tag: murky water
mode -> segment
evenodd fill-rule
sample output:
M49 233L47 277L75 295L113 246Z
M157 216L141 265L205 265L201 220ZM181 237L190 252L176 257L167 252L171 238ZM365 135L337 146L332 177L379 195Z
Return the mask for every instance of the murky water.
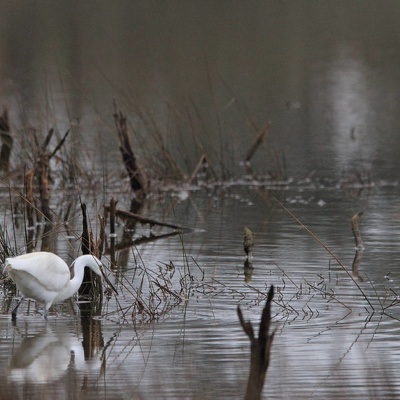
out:
M53 307L46 323L32 302L23 304L15 326L9 315L16 299L3 289L0 316L0 398L79 398L130 399L243 398L249 369L249 342L239 324L236 309L239 304L246 318L257 324L271 283L276 289L273 310L273 327L276 331L264 392L265 398L306 399L316 398L389 399L400 397L398 378L399 352L400 241L398 104L399 94L398 5L394 2L336 2L329 4L302 2L292 3L258 2L251 6L238 3L155 2L111 7L99 1L97 11L82 3L60 2L58 6L4 4L2 18L5 33L0 40L0 47L6 56L0 72L3 103L7 103L16 128L28 124L44 131L55 125L60 136L72 125L70 157L89 170L85 188L63 183L62 158L53 163L52 208L62 221L70 204L69 225L58 224L50 235L50 247L67 261L78 248L82 221L78 195L87 203L93 230L98 233L97 215L112 196L119 199L118 208L130 210L131 192L123 175L112 117L112 100L116 98L132 125L137 156L149 169L156 157L148 157L155 142L164 139L170 154L180 161L173 174L164 164L170 190L164 184L140 211L143 216L195 229L192 233L139 242L116 253L118 269L109 274L120 294L103 302L101 312L93 318L85 316L85 303L74 301ZM1 182L1 225L18 251L25 251L24 205L17 194L24 190L17 178ZM199 186L173 186L177 173L190 176L203 151L221 179ZM261 126L270 118L272 123L265 147L260 148L252 162L256 179L246 176L240 162ZM356 252L349 219L362 210L361 229L365 247L356 271L353 262ZM251 269L245 266L243 226L251 228L256 239ZM135 227L134 240L150 233L147 227ZM280 206L280 201L317 237L313 236ZM13 156L11 170L18 170L24 157ZM124 224L117 226L117 247L122 243ZM16 144L15 154L24 154L24 140ZM153 234L169 233L169 229L153 229ZM267 176L278 177L280 182L268 181ZM109 267L110 253L102 259ZM35 248L40 251L41 235ZM159 130L149 123L152 117Z

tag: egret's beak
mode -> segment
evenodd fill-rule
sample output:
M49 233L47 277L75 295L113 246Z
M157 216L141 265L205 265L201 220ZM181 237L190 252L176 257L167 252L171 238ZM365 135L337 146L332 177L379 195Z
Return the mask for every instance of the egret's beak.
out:
M117 296L118 294L118 292L112 284L108 278L105 274L102 268L100 268L103 278L106 282L111 288L115 293Z

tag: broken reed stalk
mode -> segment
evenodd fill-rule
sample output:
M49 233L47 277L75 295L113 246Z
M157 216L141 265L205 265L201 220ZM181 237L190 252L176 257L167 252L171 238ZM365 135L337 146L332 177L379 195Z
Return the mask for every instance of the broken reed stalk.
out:
M361 249L364 248L359 227L359 223L362 215L364 215L362 211L354 215L351 219L351 225L353 234L355 238L356 246L357 249Z
M308 228L291 212L275 197L273 199L294 219L297 223L305 229L307 233L323 247L345 272L350 278L356 286L373 311L376 311L372 304L363 290L349 271L345 267L340 261L326 245Z
M128 134L127 121L126 117L120 112L115 112L113 115L120 143L120 150L123 160L126 169L129 177L132 190L137 195L139 200L143 200L146 194L146 181L143 174L138 165L134 154L131 147Z
M262 143L271 125L270 121L267 121L263 128L260 130L255 140L252 145L249 149L245 158L245 163L249 163L254 155L256 151Z
M0 118L0 135L2 143L0 154L0 171L8 172L9 168L9 162L12 148L13 144L13 138L11 134L8 116L8 111L7 107L3 107L3 112Z
M246 392L245 396L245 400L258 400L262 398L262 394L266 373L269 365L271 348L275 332L269 333L271 321L271 305L274 294L274 287L272 284L268 293L267 300L263 310L260 324L258 338L255 337L253 326L250 322L245 322L243 316L240 306L238 306L237 311L241 326L250 340L251 350L251 357L250 370Z

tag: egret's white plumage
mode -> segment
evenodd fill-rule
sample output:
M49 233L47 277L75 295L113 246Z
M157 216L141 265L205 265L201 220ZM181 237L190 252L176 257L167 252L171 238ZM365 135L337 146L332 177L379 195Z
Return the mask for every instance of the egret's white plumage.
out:
M5 270L15 283L22 296L21 300L12 312L13 319L15 319L18 308L24 298L31 298L45 305L45 318L47 318L48 311L52 304L69 298L77 292L82 283L84 274L84 266L88 267L99 276L103 276L100 268L101 262L95 257L91 255L83 255L79 257L73 262L74 268L74 276L71 280L70 270L67 264L58 256L53 253L47 252L36 252L5 259Z

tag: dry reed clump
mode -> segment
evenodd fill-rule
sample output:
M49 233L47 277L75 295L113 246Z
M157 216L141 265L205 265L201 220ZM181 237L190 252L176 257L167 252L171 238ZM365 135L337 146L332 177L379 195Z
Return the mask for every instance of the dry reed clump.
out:
M157 117L153 110L130 102L126 107L127 111L122 114L114 103L114 118L120 143L120 148L133 191L144 188L151 190L166 182L172 182L178 185L191 185L206 186L210 183L223 182L246 178L256 180L271 180L282 181L286 179L286 166L284 154L277 150L272 143L266 144L271 125L268 119L261 127L244 102L236 96L229 107L220 109L214 102L214 119L204 114L194 100L189 95L186 103L181 109L167 102L165 112ZM235 120L240 116L240 121L235 121L234 125L237 132L226 131L221 121L230 113L235 116ZM239 148L248 149L242 152L232 149L231 142L238 142ZM127 115L136 120L134 124L130 123ZM134 143L135 154L130 149L130 143ZM149 179L144 180L144 170ZM129 131L133 136L129 140ZM235 140L230 136L235 135Z

